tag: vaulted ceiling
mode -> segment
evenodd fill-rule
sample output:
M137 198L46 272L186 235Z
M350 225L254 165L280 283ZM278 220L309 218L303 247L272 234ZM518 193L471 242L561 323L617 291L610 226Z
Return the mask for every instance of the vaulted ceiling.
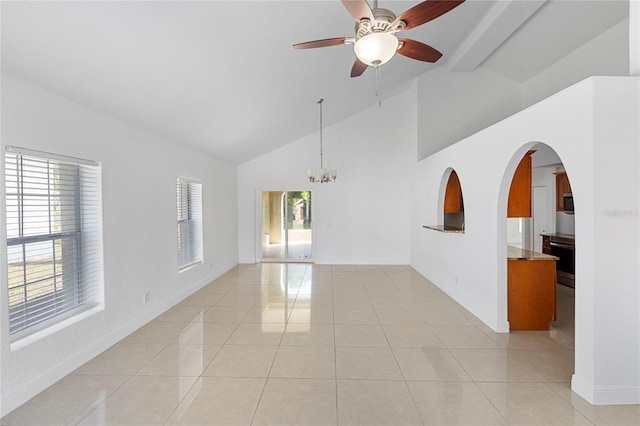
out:
M318 130L317 99L324 98L325 125L340 121L376 103L374 71L368 70L359 78L348 77L354 56L351 46L342 46L296 51L291 46L304 41L342 36L353 37L354 21L340 1L237 1L1 2L2 71L80 103L176 141L198 147L237 165ZM430 45L445 54L437 64L427 64L398 55L381 68L383 98L406 88L418 76L440 66L452 72L472 72L480 65L521 83L628 16L628 2L612 0L585 1L577 0L470 0L437 19L402 34ZM380 0L379 6L401 13L419 2Z

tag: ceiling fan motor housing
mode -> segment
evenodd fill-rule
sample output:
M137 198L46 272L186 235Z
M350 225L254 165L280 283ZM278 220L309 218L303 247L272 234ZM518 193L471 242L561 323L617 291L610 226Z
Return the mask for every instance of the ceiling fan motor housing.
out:
M399 21L392 29L391 24L396 20L396 15L390 10L382 8L371 9L375 20L372 22L368 19L363 19L355 24L356 39L358 39L374 32L384 32L391 31L395 32L400 31L404 28L404 21Z

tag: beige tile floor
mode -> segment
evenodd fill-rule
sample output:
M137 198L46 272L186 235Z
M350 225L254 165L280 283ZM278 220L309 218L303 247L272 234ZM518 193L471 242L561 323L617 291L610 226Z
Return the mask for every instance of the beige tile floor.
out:
M308 261L312 255L312 243L309 241L290 241L288 248L283 244L271 244L262 246L262 257L265 262L270 261L284 261L285 259L301 261Z
M73 372L1 420L3 425L111 424L146 425L178 424L199 425L505 425L640 425L640 406L592 406L571 391L569 383L573 369L573 290L558 286L558 319L549 332L494 333L409 266L325 266L305 264L240 265Z

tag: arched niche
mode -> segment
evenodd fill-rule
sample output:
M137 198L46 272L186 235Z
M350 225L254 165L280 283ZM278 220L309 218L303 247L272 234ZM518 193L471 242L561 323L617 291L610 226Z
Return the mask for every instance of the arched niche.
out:
M454 169L448 168L443 175L441 185L441 193L439 207L439 215L440 222L444 227L444 229L455 230L464 230L464 203L463 194L459 177Z

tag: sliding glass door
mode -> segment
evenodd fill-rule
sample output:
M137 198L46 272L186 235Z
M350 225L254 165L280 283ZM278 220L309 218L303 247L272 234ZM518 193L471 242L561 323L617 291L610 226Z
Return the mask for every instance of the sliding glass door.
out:
M312 245L312 224L311 191L264 191L262 195L262 228L261 233L262 255L262 261L311 261Z

